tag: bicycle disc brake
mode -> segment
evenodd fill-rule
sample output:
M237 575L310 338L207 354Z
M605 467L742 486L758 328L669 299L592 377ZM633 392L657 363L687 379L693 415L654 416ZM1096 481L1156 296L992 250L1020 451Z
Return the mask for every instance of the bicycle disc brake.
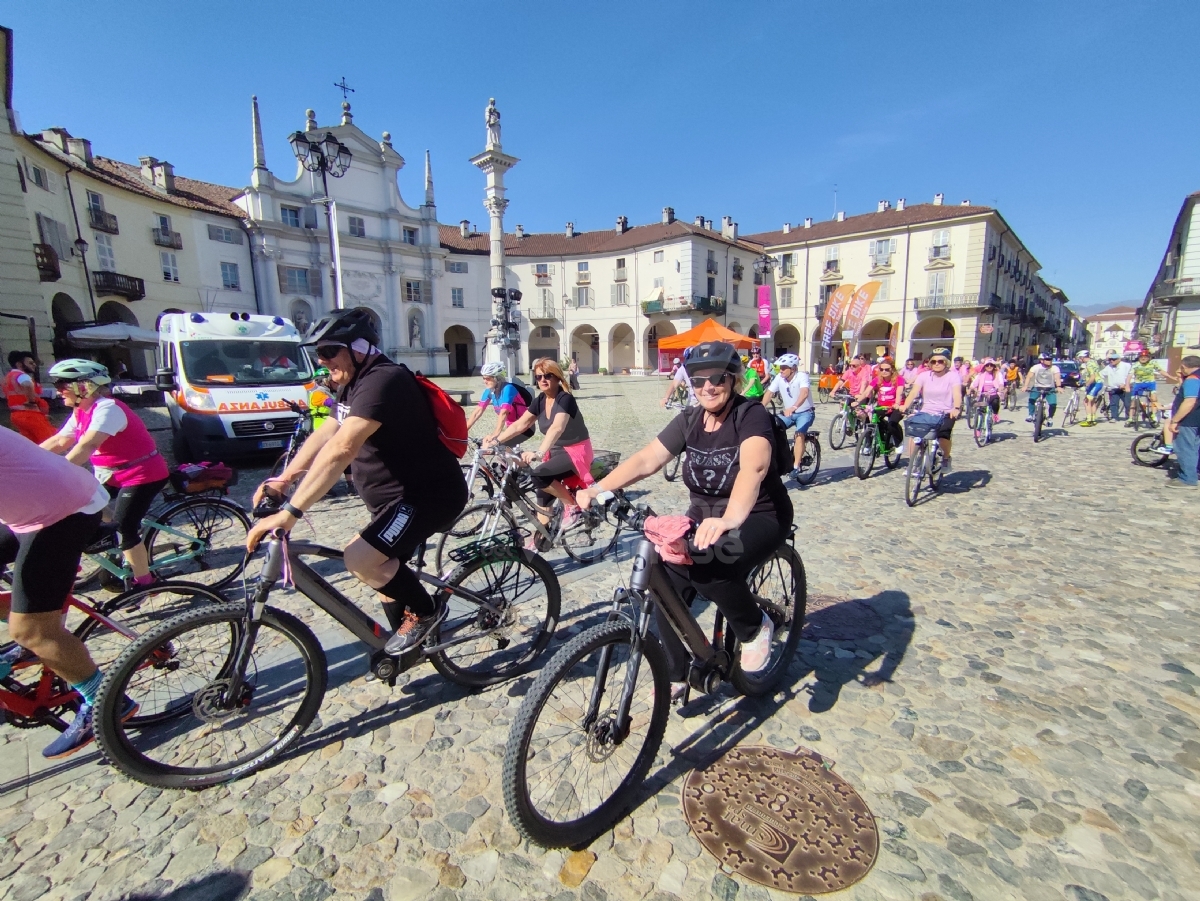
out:
M210 683L195 694L192 704L194 714L202 721L209 724L217 724L229 718L251 703L255 687L248 682L243 682L239 698L231 704L228 700L230 684L228 679L219 679Z

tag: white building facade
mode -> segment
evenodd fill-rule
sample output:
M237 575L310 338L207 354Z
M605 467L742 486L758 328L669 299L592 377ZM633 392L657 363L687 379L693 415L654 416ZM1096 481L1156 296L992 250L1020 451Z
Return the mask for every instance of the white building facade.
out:
M1148 344L1156 355L1167 360L1172 371L1188 350L1200 346L1200 191L1185 198L1172 230L1166 251L1150 288L1137 313L1136 333L1138 338Z

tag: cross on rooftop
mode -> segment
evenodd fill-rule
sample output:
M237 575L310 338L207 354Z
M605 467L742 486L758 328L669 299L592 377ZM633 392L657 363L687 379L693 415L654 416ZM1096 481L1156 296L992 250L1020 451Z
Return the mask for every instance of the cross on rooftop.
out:
M344 99L348 97L348 93L354 92L355 90L347 85L344 77L344 75L339 83L334 83L334 87L340 89L343 93Z

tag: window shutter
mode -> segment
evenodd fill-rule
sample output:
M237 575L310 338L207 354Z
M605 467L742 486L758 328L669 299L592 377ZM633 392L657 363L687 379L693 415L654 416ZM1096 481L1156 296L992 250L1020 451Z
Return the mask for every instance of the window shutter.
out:
M311 205L303 209L302 217L303 227L317 229L317 215L315 206Z
M223 237L220 228L214 225L210 224L207 226L208 236L210 240L223 241Z
M615 306L618 304L618 286L614 284L610 286L610 305Z
M282 293L287 293L287 278L286 269L288 268L281 264L277 264L277 273L279 288Z
M57 191L55 174L47 169L44 169L44 174L46 190L52 193L56 193Z
M548 264L548 274L552 276L555 274L555 264Z
M37 226L39 235L40 243L47 244L51 243L47 238L48 230L45 219L41 213L36 213Z
M312 296L321 297L323 289L323 274L320 268L308 269L309 292Z
M895 253L897 250L897 239L892 237L889 241L888 246L889 253Z

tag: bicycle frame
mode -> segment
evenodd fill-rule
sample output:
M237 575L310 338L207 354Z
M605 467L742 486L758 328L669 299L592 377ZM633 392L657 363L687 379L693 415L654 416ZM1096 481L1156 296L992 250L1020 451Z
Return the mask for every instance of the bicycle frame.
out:
M169 527L147 516L141 523L143 530L156 529L161 533L167 533L188 543L191 549L185 552L173 553L150 562L150 572L187 560L194 559L203 551L205 545L194 538ZM132 568L126 563L118 562L123 552L117 548L111 548L101 553L87 554L88 558L115 577L124 580L130 579L133 573Z

